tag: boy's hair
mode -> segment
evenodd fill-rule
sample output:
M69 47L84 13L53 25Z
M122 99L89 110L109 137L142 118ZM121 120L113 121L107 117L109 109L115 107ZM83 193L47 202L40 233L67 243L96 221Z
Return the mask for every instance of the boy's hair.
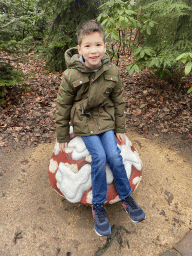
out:
M99 32L103 37L104 43L105 41L105 33L101 25L99 24L94 20L89 20L82 24L77 28L77 33L78 45L81 45L83 36L85 35L89 35L95 32Z

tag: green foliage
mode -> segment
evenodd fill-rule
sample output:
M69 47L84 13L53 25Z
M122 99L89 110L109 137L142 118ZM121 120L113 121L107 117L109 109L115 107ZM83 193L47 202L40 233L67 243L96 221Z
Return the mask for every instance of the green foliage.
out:
M13 70L11 65L9 64L4 65L0 66L1 79L0 80L0 87L9 87L15 85L19 83L22 83L23 81L22 76L23 78L23 72L19 70L15 71Z
M0 51L5 51L12 55L12 62L13 58L16 63L19 59L21 62L21 53L24 54L31 48L34 41L43 39L45 30L47 25L48 19L43 9L38 6L38 0L0 0ZM9 62L9 58L0 58L0 69L1 73L0 88L4 87L8 87L23 82L23 75L21 71L16 71L10 66Z
M141 72L139 71L146 67L145 66L150 59L155 60L156 53L153 49L152 47L145 47L141 48L137 48L134 52L135 62L129 65L128 66L126 69L131 75L135 72Z
M180 63L185 64L185 75L187 75L191 72L192 68L192 53L190 52L186 52L188 53L184 53L180 55L176 58L176 60L182 62Z
M192 92L192 86L187 92L188 94Z
M44 32L46 28L46 16L43 10L38 7L38 0L9 0L3 1L5 0L0 0L0 27L1 31L0 38L0 49L2 49L2 42L8 42L11 40L15 40L15 42L19 42L28 37L29 36L33 36L33 38L38 39L43 38ZM4 51L6 49L3 45ZM6 48L9 49L9 47Z
M192 70L192 53L190 52L186 52L188 53L184 53L178 56L178 57L175 59L181 63L181 65L185 65L185 75L187 76ZM189 93L192 91L192 87L186 92Z
M192 23L192 10L191 6L187 5L187 1L183 0L178 1L172 0L153 1L149 0L139 1L141 7L138 11L138 19L142 24L141 28L138 28L138 37L136 43L137 48L133 49L133 55L135 58L135 64L139 65L140 70L144 68L152 68L156 70L155 75L161 78L165 76L165 75L171 77L178 85L181 81L181 77L183 76L183 71L182 66L178 64L177 59L176 61L177 56L184 52L189 51L192 47L192 35L190 31ZM140 49L144 49L149 47L154 54L150 56L139 56L138 59L137 47L140 47ZM146 22L150 18L153 22L153 26L150 21ZM187 67L188 69L190 64L189 63ZM130 67L128 70L132 68Z
M163 0L159 1L151 0L136 0L134 6L130 3L134 1L111 0L105 2L100 8L102 11L98 18L98 19L102 24L106 31L106 34L111 46L112 57L118 60L122 49L126 47L131 50L134 60L127 68L130 74L134 72L139 72L145 68L151 68L155 70L155 75L161 78L168 75L178 86L181 81L181 77L183 76L183 68L176 59L182 53L191 51L192 47L192 35L191 31L192 23L192 5L191 1L185 0ZM192 64L187 64L185 70L189 70Z
M0 0L0 31L1 29L0 38L0 50L8 52L12 54L17 54L26 52L30 47L35 40L43 40L45 36L47 30L48 24L50 21L50 14L52 13L45 8L44 9L39 6L39 0Z
M0 65L0 72L1 76L0 81L0 104L3 104L7 102L3 99L4 94L2 93L2 89L7 87L11 87L16 85L19 84L23 84L23 81L24 75L22 71L18 70L15 71L10 64Z
M112 60L113 56L117 61L118 64L118 62L121 50L126 48L130 48L130 46L131 42L134 37L133 33L132 33L134 29L140 26L140 24L137 19L137 14L136 10L133 5L130 4L131 1L113 0L111 0L106 2L98 8L102 11L101 12L100 14L97 18L98 22L100 22L104 29L106 33L106 38L109 46L110 46L108 50ZM125 32L129 31L129 33L128 34Z

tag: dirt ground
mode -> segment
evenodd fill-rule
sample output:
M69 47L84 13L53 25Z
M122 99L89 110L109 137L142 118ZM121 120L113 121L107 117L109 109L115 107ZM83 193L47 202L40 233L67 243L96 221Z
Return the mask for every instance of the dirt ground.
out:
M115 256L121 255L156 256L171 248L176 243L192 228L192 157L191 140L181 135L144 136L129 131L127 135L139 152L143 165L143 178L133 196L146 213L146 220L137 224L132 223L129 217L122 209L121 202L107 206L108 218L112 226L112 234L109 238L97 236L94 230L90 207L72 204L66 201L51 188L48 177L48 163L52 154L54 143L41 144L36 147L28 147L24 149L9 146L0 149L0 195L1 199L0 216L0 255L7 256L36 256L40 255L45 256Z

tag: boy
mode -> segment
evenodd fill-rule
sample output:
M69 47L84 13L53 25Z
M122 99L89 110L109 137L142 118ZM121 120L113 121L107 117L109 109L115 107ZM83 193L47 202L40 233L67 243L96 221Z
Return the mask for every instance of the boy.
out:
M78 42L77 48L73 48L66 51L65 56L66 63L68 68L64 73L57 99L56 123L57 139L61 151L64 151L70 139L69 134L69 121L73 126L75 136L81 136L88 150L92 156L91 169L93 204L92 212L94 219L94 225L96 233L101 236L111 235L111 228L107 216L104 204L106 200L107 185L106 180L106 163L108 163L112 171L117 191L119 196L122 201L123 208L129 215L134 223L145 219L145 215L143 211L130 196L132 190L129 183L117 143L115 134L122 144L125 144L125 127L123 90L118 69L110 62L106 52L105 34L101 26L95 20L90 20L79 27L77 32Z

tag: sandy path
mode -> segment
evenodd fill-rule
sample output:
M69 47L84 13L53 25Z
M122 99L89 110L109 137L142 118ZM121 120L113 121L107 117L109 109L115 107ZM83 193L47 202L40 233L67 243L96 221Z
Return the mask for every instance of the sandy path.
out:
M36 256L40 255L51 256L61 255L65 256L112 256L122 255L153 256L158 255L170 248L182 238L192 227L192 165L177 150L171 150L148 139L130 132L129 137L139 152L143 163L143 178L138 188L133 195L137 202L146 212L147 219L140 223L134 224L123 210L120 203L107 206L108 218L113 227L111 238L99 237L94 232L90 207L80 206L69 203L54 191L49 184L48 175L48 162L52 154L54 143L40 145L36 148L28 148L24 150L14 150L7 148L1 149L0 156L0 195L1 199L0 216L0 255L7 256Z

